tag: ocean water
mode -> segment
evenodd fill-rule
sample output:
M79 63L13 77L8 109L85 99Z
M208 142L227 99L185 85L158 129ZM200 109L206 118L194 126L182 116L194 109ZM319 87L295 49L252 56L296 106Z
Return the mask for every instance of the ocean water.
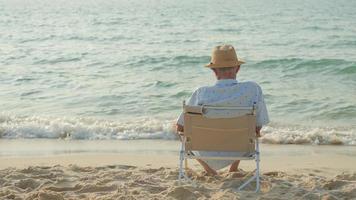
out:
M0 0L0 138L53 138L94 140L99 139L175 139L172 125L180 112L182 100L187 99L196 87L214 84L215 80L211 71L202 65L209 62L211 49L216 45L226 43L234 45L239 55L247 61L238 74L238 81L252 80L260 84L263 89L271 120L270 124L264 128L263 142L279 144L325 144L356 145L356 11L356 1L306 0L295 1L289 0L244 1L200 0L57 0Z

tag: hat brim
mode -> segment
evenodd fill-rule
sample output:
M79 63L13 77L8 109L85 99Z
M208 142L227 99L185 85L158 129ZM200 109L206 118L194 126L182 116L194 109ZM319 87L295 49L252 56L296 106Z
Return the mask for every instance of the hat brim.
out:
M205 67L212 68L222 68L231 67L235 67L245 63L245 61L241 59L240 59L233 64L229 63L230 64L219 63L213 64L215 63L210 63L206 65L205 66Z

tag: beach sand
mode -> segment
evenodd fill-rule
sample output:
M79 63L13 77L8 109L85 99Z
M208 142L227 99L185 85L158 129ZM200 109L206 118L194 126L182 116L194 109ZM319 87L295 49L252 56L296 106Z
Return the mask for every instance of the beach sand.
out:
M0 157L0 199L324 199L356 199L356 148L343 146L271 145L262 145L261 167L262 171L261 190L259 194L254 193L254 184L252 184L243 191L237 192L236 188L242 183L241 177L248 176L254 165L254 161L245 161L241 163L241 172L228 173L226 169L220 171L218 176L206 176L198 164L194 161L190 161L190 165L197 173L188 173L197 184L196 188L190 184L179 185L177 181L178 171L178 152L169 151L178 147L178 142L141 141L131 142L92 142L88 141L86 146L101 146L104 151L80 153L61 153L49 155L39 155L34 153L5 155L4 152ZM143 149L142 142L150 151L141 152L133 151L122 151L129 147L135 149ZM121 152L109 153L110 143L114 146L120 144ZM79 142L70 142L66 146L60 143L60 146L80 148ZM11 149L11 142L2 143L2 148ZM157 153L157 149L166 149L169 153L161 154ZM22 150L26 149L26 145L22 145ZM36 144L34 140L31 145ZM53 147L53 142L49 142Z

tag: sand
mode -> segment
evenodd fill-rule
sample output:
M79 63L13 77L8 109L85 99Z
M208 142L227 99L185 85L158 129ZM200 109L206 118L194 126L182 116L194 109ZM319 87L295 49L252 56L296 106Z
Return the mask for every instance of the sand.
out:
M49 199L53 200L60 199L248 199L345 199L356 199L356 165L355 148L351 147L323 146L273 145L262 145L264 152L261 163L262 171L261 192L256 194L253 183L243 191L235 190L242 182L242 177L249 177L254 163L250 161L242 162L240 172L230 173L225 169L219 171L219 175L212 177L206 175L195 161L191 161L190 165L197 173L188 173L197 184L196 188L190 184L179 185L177 180L178 172L178 157L176 153L159 155L155 153L124 152L108 153L70 153L54 155L33 155L21 156L13 154L0 156L0 199ZM167 148L174 148L171 142ZM138 144L131 143L130 146Z
M254 183L243 192L238 192L234 189L241 184L241 176L249 174L244 171L235 173L221 172L218 176L210 177L201 172L196 175L191 176L197 183L196 187L189 184L179 185L177 181L178 172L177 168L164 167L157 168L147 167L141 167L126 165L112 165L101 167L82 167L75 165L63 166L58 165L49 167L42 166L34 167L30 167L22 169L8 168L0 170L0 199L50 199L54 200L65 199L324 199L356 199L356 173L341 173L331 178L316 175L312 172L308 173L290 174L284 172L272 171L262 173L261 192L257 194L253 191Z

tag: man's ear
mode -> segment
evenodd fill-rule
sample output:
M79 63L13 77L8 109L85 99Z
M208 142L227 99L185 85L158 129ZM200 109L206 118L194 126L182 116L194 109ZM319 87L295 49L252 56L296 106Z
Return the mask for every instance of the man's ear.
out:
M240 65L239 64L236 68L236 75L238 73L240 69Z
M215 76L218 76L217 71L215 68L211 68L212 71L214 72Z

